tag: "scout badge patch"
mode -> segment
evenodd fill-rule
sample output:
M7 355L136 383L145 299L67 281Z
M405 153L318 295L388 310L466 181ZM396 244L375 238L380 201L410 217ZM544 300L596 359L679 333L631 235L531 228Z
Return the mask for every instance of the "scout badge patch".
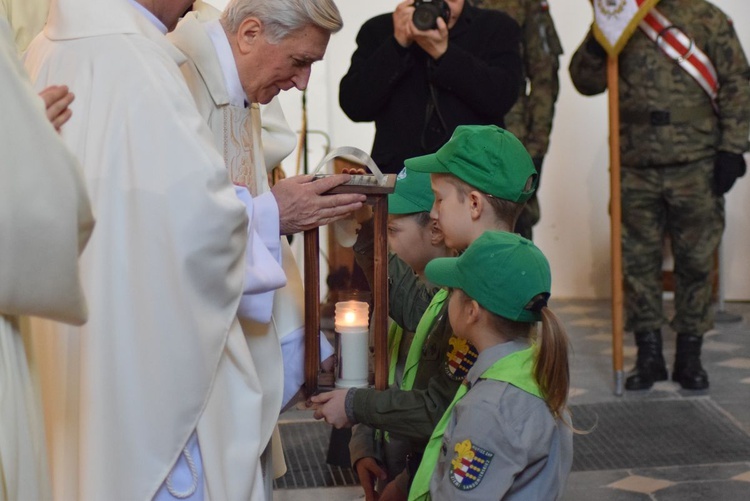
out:
M447 359L445 369L448 376L455 381L460 381L464 379L476 360L478 355L476 349L465 340L452 336L449 343L452 348L447 354Z
M473 489L478 486L487 470L491 460L494 454L474 445L468 439L457 444L454 448L456 455L451 463L451 470L449 476L451 481L456 488L466 491Z

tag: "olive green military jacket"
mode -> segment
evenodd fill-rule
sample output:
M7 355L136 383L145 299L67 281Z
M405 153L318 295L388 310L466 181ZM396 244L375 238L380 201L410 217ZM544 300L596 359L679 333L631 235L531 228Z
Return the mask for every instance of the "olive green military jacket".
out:
M717 71L720 86L716 103L718 112L714 112L710 98L693 79L640 30L636 30L619 56L620 136L623 166L648 167L688 163L712 157L719 150L735 153L747 151L750 128L750 68L731 22L723 12L704 0L662 0L656 6L674 25L680 27L711 60ZM585 95L594 95L606 91L606 56L590 41L592 34L590 30L585 40L572 57L569 69L571 78L578 91Z
M525 77L518 101L505 117L506 128L519 138L536 162L540 164L548 149L556 101L559 93L559 57L563 51L546 0L472 0L477 7L502 11L514 19L521 27L522 35L521 52Z
M432 431L453 398L458 387L476 358L474 350L464 357L464 362L456 364L454 355L460 347L453 335L448 319L446 302L429 331L417 371L412 390L407 391L392 387L382 391L369 388L356 390L353 399L353 415L358 422L411 441L416 450L424 449ZM395 255L389 255L389 316L406 330L415 331L422 316L438 289L424 284L404 262ZM368 278L373 277L369 265L372 249L372 226L364 225L354 249L356 260L361 264Z

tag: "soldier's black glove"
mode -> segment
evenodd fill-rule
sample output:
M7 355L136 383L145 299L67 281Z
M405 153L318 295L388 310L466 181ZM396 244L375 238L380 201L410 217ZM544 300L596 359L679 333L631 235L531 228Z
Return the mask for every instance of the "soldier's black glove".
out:
M714 168L714 193L718 196L722 195L729 191L737 179L745 174L746 170L746 163L742 154L732 153L724 151L719 151L716 156Z
M537 180L536 191L537 189L538 191L541 178L541 173L544 156L537 156L532 158L533 163L537 173Z
M588 37L585 43L585 47L588 53L599 58L606 58L607 54L605 50L596 39L592 33L589 33Z

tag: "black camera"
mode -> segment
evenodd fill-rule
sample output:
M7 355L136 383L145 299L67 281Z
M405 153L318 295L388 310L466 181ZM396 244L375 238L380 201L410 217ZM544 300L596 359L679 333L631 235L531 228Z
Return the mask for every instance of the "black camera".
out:
M422 31L429 30L437 28L437 21L438 17L442 17L447 24L451 14L450 9L446 1L442 0L415 0L413 4L415 8L412 20L415 27Z

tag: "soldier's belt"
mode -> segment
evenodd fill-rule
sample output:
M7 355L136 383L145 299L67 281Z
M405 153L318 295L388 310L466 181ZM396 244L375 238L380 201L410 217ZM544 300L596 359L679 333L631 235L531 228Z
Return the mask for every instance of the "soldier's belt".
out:
M681 108L677 108L669 110L633 111L621 110L620 115L621 121L631 124L649 124L653 126L664 126L674 124L682 124L697 120L714 117L715 115L713 109L707 106L696 106L698 107Z

